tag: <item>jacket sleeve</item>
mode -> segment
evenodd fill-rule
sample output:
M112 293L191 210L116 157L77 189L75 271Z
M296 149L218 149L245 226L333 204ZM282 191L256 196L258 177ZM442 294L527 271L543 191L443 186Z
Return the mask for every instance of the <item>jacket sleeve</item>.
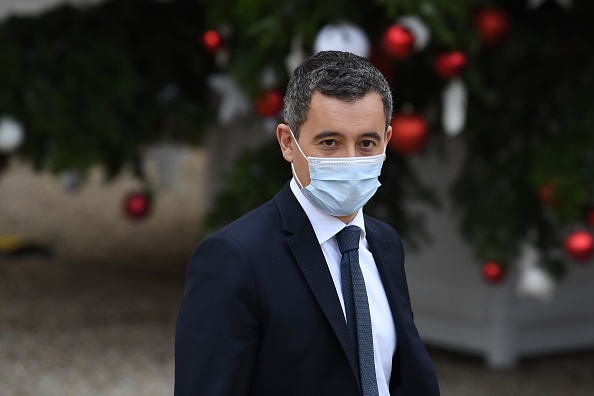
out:
M258 297L255 278L246 254L238 243L228 236L216 234L197 247L190 260L187 273L185 289L177 321L175 341L175 396L226 395L248 395L260 338Z

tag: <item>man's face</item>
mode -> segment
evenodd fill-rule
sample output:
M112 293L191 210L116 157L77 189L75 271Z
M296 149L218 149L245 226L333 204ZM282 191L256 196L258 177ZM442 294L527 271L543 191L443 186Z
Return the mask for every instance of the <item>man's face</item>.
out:
M391 127L385 130L385 116L381 96L377 93L371 93L364 97L354 101L348 102L315 92L312 96L309 113L307 119L300 128L298 143L306 156L315 157L348 157L369 156L383 154L385 146L391 137L392 132ZM299 151L290 135L288 126L280 124L277 129L277 136L285 159L289 162L293 162L295 171L299 180L305 188L310 182L309 170L307 161Z

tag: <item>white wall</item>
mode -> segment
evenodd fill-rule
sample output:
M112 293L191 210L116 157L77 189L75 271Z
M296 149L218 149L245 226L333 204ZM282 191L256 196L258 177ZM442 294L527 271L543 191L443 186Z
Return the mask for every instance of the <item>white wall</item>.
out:
M428 344L482 355L489 366L495 368L511 368L523 357L590 348L594 347L594 263L580 265L568 262L568 275L560 284L552 300L545 302L519 297L516 292L517 271L513 271L503 283L498 285L488 285L481 277L481 264L473 255L470 247L460 235L453 204L447 190L460 168L464 154L462 142L454 139L443 142L447 157L444 161L432 150L414 157L412 162L420 178L436 189L444 205L441 209L431 209L410 203L409 209L426 215L426 227L435 241L424 245L419 251L408 251L406 255L406 267L415 319L421 335Z

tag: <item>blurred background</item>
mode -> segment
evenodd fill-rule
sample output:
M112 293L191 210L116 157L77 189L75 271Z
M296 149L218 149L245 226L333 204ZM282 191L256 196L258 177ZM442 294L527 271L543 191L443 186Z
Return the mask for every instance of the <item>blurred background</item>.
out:
M189 256L203 237L267 200L290 178L290 168L281 157L274 134L281 117L283 92L294 68L308 55L327 49L350 51L370 59L391 83L395 100L393 132L381 178L382 186L364 211L392 224L403 237L415 320L435 362L444 395L591 395L594 388L594 149L594 24L594 3L586 0L327 0L217 0L0 0L0 395L160 395L172 393L174 328Z

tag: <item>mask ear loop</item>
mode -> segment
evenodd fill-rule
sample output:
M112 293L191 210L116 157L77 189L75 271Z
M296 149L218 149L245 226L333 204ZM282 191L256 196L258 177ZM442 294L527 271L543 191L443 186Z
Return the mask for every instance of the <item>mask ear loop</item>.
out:
M293 163L291 163L291 167L292 169L293 175L297 183L302 190L304 188L297 175L295 171Z
M297 140L290 127L289 126L290 133L293 138L298 149L306 160L309 161L307 156L304 153L300 147L300 146L297 141Z
M384 162L387 158L386 154L387 146L388 142L387 141L384 145L383 155L384 157Z
M307 161L309 162L307 155L306 157L305 155L297 142L297 140L290 127L289 126L289 130L292 137L298 149L306 160ZM291 166L294 178L302 190L304 188L303 184L300 181L295 170L293 162L291 162Z

